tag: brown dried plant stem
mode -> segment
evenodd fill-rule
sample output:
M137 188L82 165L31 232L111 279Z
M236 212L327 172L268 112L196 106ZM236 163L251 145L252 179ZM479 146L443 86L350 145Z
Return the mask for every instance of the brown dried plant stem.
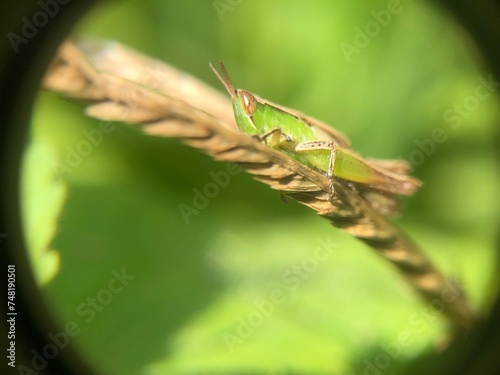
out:
M443 313L454 326L461 329L468 329L474 324L475 318L463 294L437 270L423 252L398 229L377 212L354 190L342 183L335 182L336 197L330 201L327 178L292 159L256 141L237 130L228 99L213 89L192 77L178 71L167 65L141 55L114 43L82 43L78 45L68 41L60 49L43 82L44 88L66 96L88 102L86 113L90 116L104 120L125 122L135 124L151 135L178 138L187 145L201 150L218 160L239 164L257 179L282 192L316 211L334 225L363 241L395 266L414 289L429 303L444 306Z

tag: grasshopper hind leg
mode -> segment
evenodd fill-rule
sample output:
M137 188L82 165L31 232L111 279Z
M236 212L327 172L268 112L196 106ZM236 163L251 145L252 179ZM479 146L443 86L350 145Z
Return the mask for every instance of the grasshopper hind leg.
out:
M330 193L330 200L335 197L334 180L334 173L336 157L336 145L332 142L327 141L315 140L316 141L311 141L300 143L295 147L295 152L303 152L325 150L330 151L329 164L327 172L328 184L329 189Z

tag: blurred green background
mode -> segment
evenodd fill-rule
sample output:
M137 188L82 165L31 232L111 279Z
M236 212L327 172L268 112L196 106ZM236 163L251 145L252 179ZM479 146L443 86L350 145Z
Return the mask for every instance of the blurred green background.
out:
M277 193L241 172L186 224L178 205L192 205L195 189L202 190L212 179L209 173L226 170L226 166L174 140L146 136L132 126L117 124L70 172L57 174L55 169L85 138L84 132L99 128L100 122L84 117L82 106L41 91L34 112L32 134L25 158L23 199L26 231L38 280L60 325L75 321L82 332L71 340L95 368L105 374L227 374L240 373L363 374L370 365L392 375L421 354L433 351L446 335L446 323L414 294L390 266L367 247L294 202L284 204ZM480 316L486 314L493 292L499 179L493 137L499 116L498 93L477 86L490 75L462 30L440 9L426 2L398 1L347 2L333 1L132 1L113 2L94 8L73 31L75 36L114 40L172 64L223 90L207 65L222 58L236 86L321 119L349 135L356 150L369 157L409 159L425 187L407 202L402 215L396 220L449 277L457 278ZM332 243L330 256L311 267L310 258L321 243ZM428 142L438 127L445 135L442 143ZM392 358L385 353L392 344L402 349ZM274 296L277 289L281 294L280 303L261 302ZM124 270L129 280L114 281ZM397 344L402 334L410 338L403 345ZM299 265L310 271L294 273Z

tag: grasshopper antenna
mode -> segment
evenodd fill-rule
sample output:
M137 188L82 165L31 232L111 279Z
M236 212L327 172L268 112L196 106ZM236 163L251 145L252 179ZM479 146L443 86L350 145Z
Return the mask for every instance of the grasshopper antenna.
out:
M224 86L230 95L231 97L235 97L236 91L229 77L224 65L223 65L222 61L219 61L219 65L222 72L222 76L215 68L212 63L209 63L209 65L219 80Z

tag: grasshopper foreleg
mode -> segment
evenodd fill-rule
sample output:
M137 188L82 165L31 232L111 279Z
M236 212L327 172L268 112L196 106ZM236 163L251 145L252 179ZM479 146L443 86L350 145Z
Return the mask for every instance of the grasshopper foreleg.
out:
M304 152L311 151L326 150L330 151L329 165L328 167L327 176L329 181L330 197L331 200L335 195L334 184L333 178L336 158L336 146L333 142L316 140L301 143L295 146L295 152Z
M281 128L277 127L276 127L265 133L259 136L258 135L258 140L262 141L266 140L270 137L270 141L266 142L269 144L276 144L281 142L282 138L286 141L288 142L292 140L288 135L282 132Z

